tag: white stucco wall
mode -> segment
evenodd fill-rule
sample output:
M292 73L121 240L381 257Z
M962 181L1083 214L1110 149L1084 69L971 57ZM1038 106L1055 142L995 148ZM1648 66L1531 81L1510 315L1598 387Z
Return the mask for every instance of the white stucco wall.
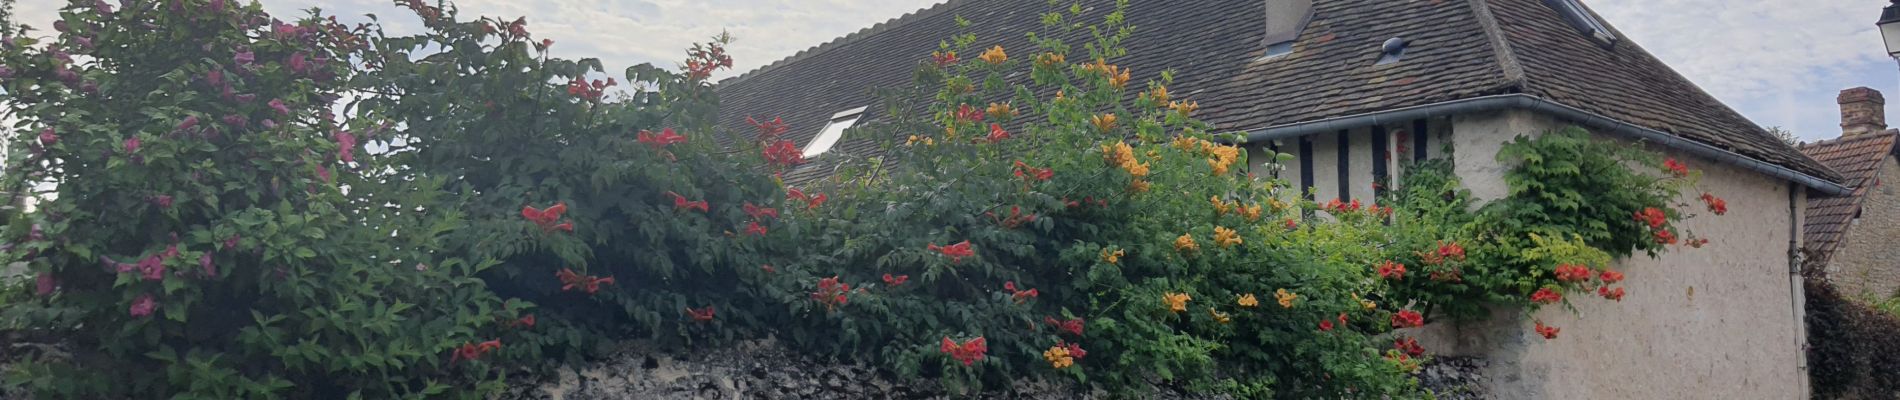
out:
M1315 200L1323 203L1336 198L1340 198L1338 179L1338 161L1340 156L1336 134L1322 134L1310 137L1312 145L1312 162L1314 181L1313 191Z
M1339 197L1343 202L1357 199L1366 204L1373 204L1376 191L1372 184L1376 182L1373 165L1375 157L1385 157L1389 152L1391 158L1386 160L1388 175L1397 178L1403 169L1403 164L1413 159L1416 145L1412 138L1413 125L1409 123L1388 125L1385 151L1374 151L1373 129L1365 127L1350 130L1349 148L1342 154L1339 150L1337 133L1314 134L1306 137L1312 144L1311 164L1314 170L1313 199L1323 203ZM1277 169L1279 177L1292 185L1284 200L1296 200L1301 188L1301 161L1297 157L1299 153L1299 138L1288 138L1275 141L1279 152L1295 155L1295 159L1287 162ZM1432 119L1427 122L1427 157L1443 157L1444 153L1441 148L1451 128L1451 121L1447 119ZM1250 171L1262 179L1270 178L1275 170L1262 145L1250 148ZM1338 161L1341 156L1347 157L1350 176L1347 196L1340 196ZM1322 211L1319 216L1328 218Z
M1798 213L1790 213L1789 183L1754 172L1654 147L1705 172L1699 187L1727 199L1730 211L1726 216L1705 215L1678 225L1709 238L1711 243L1701 249L1677 248L1659 258L1635 255L1618 262L1615 268L1627 274L1627 296L1620 302L1572 294L1575 311L1553 306L1528 317L1515 310L1501 311L1490 320L1460 325L1439 322L1418 332L1420 340L1439 354L1482 356L1490 362L1486 375L1492 394L1511 399L1795 399L1808 397L1798 286L1791 283L1787 255L1792 226L1800 224ZM1509 168L1494 161L1500 144L1519 134L1543 132L1561 126L1553 119L1518 110L1453 118L1454 168L1468 188L1480 198L1498 198L1507 192L1500 176ZM1557 340L1545 340L1532 331L1533 319L1563 329ZM1699 206L1700 191L1685 191L1679 202ZM1804 200L1805 190L1797 190L1797 203Z

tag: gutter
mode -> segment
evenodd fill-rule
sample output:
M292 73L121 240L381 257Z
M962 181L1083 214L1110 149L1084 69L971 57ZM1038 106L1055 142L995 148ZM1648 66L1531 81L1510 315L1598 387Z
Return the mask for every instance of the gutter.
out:
M1703 143L1685 139L1675 135L1635 125L1531 95L1518 93L1477 97L1354 115L1248 130L1243 143L1259 142L1296 137L1319 133L1329 133L1344 129L1392 123L1445 115L1513 109L1521 109L1551 114L1591 128L1627 136L1635 139L1657 143L1665 147L1739 166L1749 170L1788 180L1833 196L1849 195L1853 191L1841 184L1739 154Z

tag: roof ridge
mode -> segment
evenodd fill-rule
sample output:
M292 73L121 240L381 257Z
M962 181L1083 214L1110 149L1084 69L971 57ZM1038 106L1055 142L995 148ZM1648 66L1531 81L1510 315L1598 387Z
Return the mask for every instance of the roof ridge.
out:
M1856 141L1867 140L1892 136L1900 135L1900 129L1888 129L1880 132L1849 136L1838 137L1833 139L1824 139L1800 144L1797 148L1805 150L1811 147L1815 147L1827 145L1837 145Z
M720 86L739 83L749 78L778 68L783 66L884 32L901 25L940 14L952 8L980 0L947 0L940 3L899 16L804 50L766 65L718 82L715 86Z
M1488 5L1488 0L1468 0L1470 5L1486 37L1486 41L1491 45L1494 55L1503 74L1505 87L1515 87L1521 92L1529 92L1528 83L1523 68L1518 62L1508 40L1503 37L1503 33Z

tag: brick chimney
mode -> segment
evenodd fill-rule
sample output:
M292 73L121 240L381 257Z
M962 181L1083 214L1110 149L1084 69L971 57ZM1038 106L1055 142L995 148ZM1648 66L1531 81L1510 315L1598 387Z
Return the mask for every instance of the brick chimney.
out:
M1865 86L1842 90L1837 99L1841 112L1842 137L1849 137L1864 134L1881 132L1887 128L1885 121L1884 96L1878 91Z

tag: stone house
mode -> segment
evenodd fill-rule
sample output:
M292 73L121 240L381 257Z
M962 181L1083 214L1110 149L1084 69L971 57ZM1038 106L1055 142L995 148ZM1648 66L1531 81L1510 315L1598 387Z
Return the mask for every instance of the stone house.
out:
M1884 184L1884 179L1900 179L1900 159L1896 159L1896 142L1900 142L1900 130L1886 129L1884 99L1880 92L1864 87L1842 90L1838 97L1842 118L1840 138L1802 144L1799 150L1845 176L1844 184L1854 190L1850 195L1817 199L1809 204L1805 229L1811 252L1810 265L1824 266L1830 281L1846 294L1870 296L1881 299L1894 296L1900 289L1900 231L1900 195L1893 186Z
M1317 199L1374 199L1374 184L1402 171L1401 159L1450 158L1465 184L1482 200L1507 194L1495 153L1507 139L1575 125L1599 135L1675 157L1705 171L1700 187L1727 197L1732 214L1686 221L1686 230L1717 233L1703 249L1682 249L1657 258L1633 256L1621 261L1630 294L1620 302L1581 300L1574 311L1552 308L1533 315L1504 311L1485 322L1429 325L1420 336L1437 355L1482 357L1487 391L1510 398L1806 398L1802 291L1794 256L1803 244L1803 220L1809 196L1850 194L1839 175L1781 141L1709 95L1633 43L1577 0L1133 0L1127 18L1138 31L1116 63L1134 70L1138 82L1171 68L1176 78L1170 92L1203 105L1197 116L1223 130L1248 132L1246 146L1298 155L1279 172ZM872 88L908 85L918 64L952 34L972 33L981 47L1032 48L1024 33L1038 31L1049 2L1014 0L951 0L835 40L719 84L723 126L743 128L746 116L783 117L813 162L787 177L792 181L828 174L828 157L873 155L875 144L846 128L880 114L865 108L882 106ZM1528 328L1533 318L1564 328L1562 339L1546 341ZM1086 20L1096 20L1114 7L1111 0L1082 0ZM1277 171L1256 162L1254 172ZM959 15L972 23L959 30ZM1680 200L1695 205L1693 192Z

